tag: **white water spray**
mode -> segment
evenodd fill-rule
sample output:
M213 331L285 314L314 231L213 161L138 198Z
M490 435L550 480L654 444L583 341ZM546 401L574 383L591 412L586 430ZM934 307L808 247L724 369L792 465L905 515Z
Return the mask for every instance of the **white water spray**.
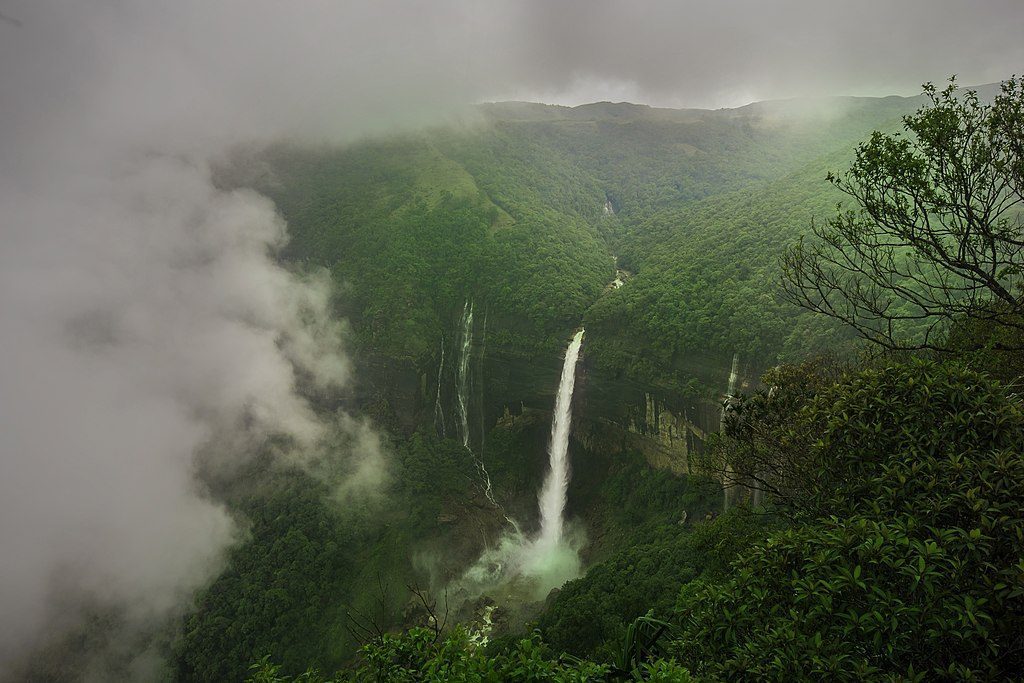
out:
M549 458L550 468L539 497L539 504L541 520L541 531L537 542L539 547L545 548L557 546L562 540L564 520L563 515L569 478L568 442L571 423L571 404L575 381L575 370L585 330L580 329L570 343L565 356L554 410L549 448Z

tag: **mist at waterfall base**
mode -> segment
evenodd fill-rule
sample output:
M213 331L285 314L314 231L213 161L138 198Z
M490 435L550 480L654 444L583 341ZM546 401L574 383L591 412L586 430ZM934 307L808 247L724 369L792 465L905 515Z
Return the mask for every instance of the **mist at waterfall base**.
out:
M487 549L456 583L456 588L470 597L488 596L495 599L510 598L542 600L551 590L580 575L581 564L579 552L586 540L583 528L567 523L564 516L570 472L568 446L572 414L571 410L576 366L585 332L581 328L571 340L565 355L553 413L549 446L549 469L538 497L541 527L535 536L527 536L513 520L509 520L511 529L506 531L495 546Z

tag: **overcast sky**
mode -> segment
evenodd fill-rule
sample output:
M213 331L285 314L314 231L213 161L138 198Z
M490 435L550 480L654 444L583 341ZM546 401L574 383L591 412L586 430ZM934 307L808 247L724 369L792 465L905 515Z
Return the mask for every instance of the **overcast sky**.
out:
M222 136L227 118L231 132L253 133L322 130L338 136L357 123L381 125L408 121L463 102L515 98L574 104L604 99L629 100L665 106L731 107L760 99L809 95L913 95L924 80L941 81L955 72L965 84L992 82L1024 70L1024 2L1017 0L674 0L481 1L217 0L168 2L116 0L0 0L0 48L4 122L12 100L29 92L46 100L31 103L33 126L41 115L71 114L66 105L88 103L93 115L128 126L182 127L194 138L195 119L205 119L207 135ZM141 107L148 116L132 116ZM240 109L246 120L233 120Z
M957 73L964 84L992 82L1024 71L1024 3L1019 0L865 0L657 2L598 0L572 2L273 0L0 0L0 674L45 631L69 590L131 604L138 621L171 614L218 569L224 549L239 532L222 506L204 496L192 477L195 451L214 441L222 458L241 460L268 434L286 432L310 450L328 436L361 488L373 489L386 479L387 459L371 426L354 418L316 416L295 388L296 366L339 388L349 381L343 324L328 319L330 281L286 272L267 254L287 240L287 229L269 201L251 192L222 192L210 183L209 161L236 143L280 138L345 141L363 133L436 120L471 102L514 98L573 104L610 98L662 105L716 107L798 95L918 93L918 84Z
M712 2L656 2L600 1L538 4L524 16L523 36L531 68L514 91L525 98L573 103L606 99L634 100L656 105L710 107L735 106L762 99L812 95L856 95L917 94L921 83L958 74L965 84L993 82L1024 70L1024 3L1017 0L813 0L719 0Z

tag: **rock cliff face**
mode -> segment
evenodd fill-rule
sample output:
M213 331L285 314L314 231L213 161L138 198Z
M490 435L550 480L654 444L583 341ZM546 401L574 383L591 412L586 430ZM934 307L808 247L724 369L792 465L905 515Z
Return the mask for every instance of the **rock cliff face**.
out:
M644 392L640 400L632 404L620 406L619 412L625 412L624 417L612 418L591 412L582 412L576 436L590 450L602 450L617 453L627 450L641 452L652 467L668 470L679 475L692 473L691 455L700 452L709 432L709 425L717 426L712 416L717 407L704 401L688 407L673 409L668 403L649 392Z
M724 354L706 354L693 364L694 388L686 394L667 391L659 387L638 385L630 381L608 376L598 368L587 366L582 380L579 402L577 436L588 444L589 449L604 449L619 452L627 449L641 452L651 466L668 470L677 474L696 473L695 455L701 452L709 434L717 432L720 426L722 400L727 391L733 356ZM747 391L752 385L755 368L740 364L738 368L738 387Z
M676 415L649 393L645 393L645 412L643 424L638 424L632 420L627 428L631 433L643 436L652 443L652 447L644 450L645 455L652 466L668 469L678 474L690 474L689 454L705 441L707 433L701 427L690 420L686 414Z
M527 411L543 422L553 408L561 359L552 354L550 358L523 359L495 344L486 344L483 332L478 328L464 350L460 342L459 321L454 319L443 343L445 357L442 364L440 344L436 358L419 368L412 363L365 359L352 400L386 427L403 436L430 424L441 437L458 438L459 392L466 407L470 446L479 452L493 428L508 429ZM640 452L651 466L681 475L695 473L695 456L701 453L708 436L720 428L721 403L728 392L733 365L733 354L710 352L693 357L682 371L693 378L691 390L685 394L662 387L640 384L603 369L589 359L585 342L578 371L578 384L574 402L574 436L588 451L614 455L625 451ZM756 367L742 362L736 365L735 390L750 391L758 374ZM467 376L461 386L457 372L461 360L465 360Z

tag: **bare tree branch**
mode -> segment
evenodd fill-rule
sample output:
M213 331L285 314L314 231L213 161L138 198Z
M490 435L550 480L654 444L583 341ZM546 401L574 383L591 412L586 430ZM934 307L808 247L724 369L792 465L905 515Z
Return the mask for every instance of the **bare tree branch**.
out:
M824 223L811 222L812 240L803 239L784 254L782 261L784 296L800 306L842 321L866 339L887 349L947 351L950 328L967 320L982 321L995 327L1024 333L1024 195L1024 156L1024 80L1013 78L992 104L982 104L974 91L958 92L953 81L942 91L925 84L930 103L904 119L904 132L890 135L877 132L857 148L854 163L844 176L829 174L828 180L858 206L854 212L838 206L836 216ZM1024 350L1024 334L1016 334L990 347L999 350Z

